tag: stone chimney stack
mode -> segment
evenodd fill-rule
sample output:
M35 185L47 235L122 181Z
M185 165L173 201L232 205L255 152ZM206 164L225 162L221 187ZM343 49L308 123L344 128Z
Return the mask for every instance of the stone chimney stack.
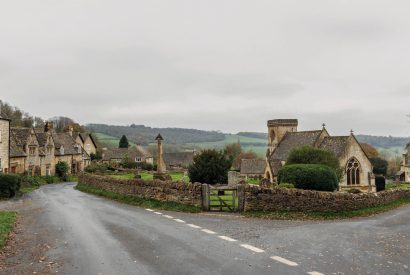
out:
M69 132L68 132L71 137L73 136L73 128L71 125L69 128Z
M48 131L53 130L54 126L54 123L51 121L47 121L45 124L45 125L44 131L46 132L50 132Z

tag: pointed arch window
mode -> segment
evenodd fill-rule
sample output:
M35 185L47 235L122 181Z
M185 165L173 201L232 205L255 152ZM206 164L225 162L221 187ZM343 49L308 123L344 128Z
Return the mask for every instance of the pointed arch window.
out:
M349 160L346 167L347 185L360 185L360 176L361 166L357 159L353 158Z

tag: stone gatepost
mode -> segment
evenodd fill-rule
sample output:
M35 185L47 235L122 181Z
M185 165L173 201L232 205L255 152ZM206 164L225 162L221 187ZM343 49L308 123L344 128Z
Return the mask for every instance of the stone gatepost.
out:
M209 211L210 209L210 192L209 190L210 188L208 184L202 184L202 209L205 211Z

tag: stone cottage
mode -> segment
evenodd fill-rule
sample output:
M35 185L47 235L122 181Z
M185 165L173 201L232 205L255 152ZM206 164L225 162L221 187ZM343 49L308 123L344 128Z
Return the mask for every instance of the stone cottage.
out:
M132 161L138 163L144 163L153 165L153 156L148 152L141 146L137 145L129 148L121 148L103 149L102 158L102 162L105 163L115 162L119 163L126 157L130 159Z
M91 133L86 133L72 132L72 127L70 130L74 139L77 143L78 145L79 143L89 156L91 156L91 154L94 154L94 156L97 152L97 146L95 141Z
M255 159L242 159L241 161L240 174L241 176L246 178L246 179L250 178L254 178L261 179L264 175L266 168L266 162L265 160Z
M406 151L403 155L402 161L401 165L400 170L396 175L396 179L397 181L406 182L410 182L410 144L409 142L406 146Z
M8 173L9 169L9 165L10 153L11 148L10 147L10 120L2 117L0 116L0 173Z
M184 170L188 168L193 162L194 157L196 152L192 151L188 151L190 152L179 152L167 153L163 153L163 157L167 170Z
M41 173L40 146L35 132L33 128L28 128L12 127L10 132L10 136L13 149L11 153L10 158L11 168L12 172L21 173L26 172L30 175L40 175Z
M324 124L322 130L306 131L298 131L298 120L294 119L276 119L274 120L269 120L267 124L268 128L268 148L266 162L265 178L275 181L279 170L285 165L291 150L296 147L307 146L329 150L335 153L339 159L340 165L344 170L344 175L340 183L340 189L343 190L355 188L363 191L372 192L376 192L375 179L371 162L352 132L349 136L330 136Z

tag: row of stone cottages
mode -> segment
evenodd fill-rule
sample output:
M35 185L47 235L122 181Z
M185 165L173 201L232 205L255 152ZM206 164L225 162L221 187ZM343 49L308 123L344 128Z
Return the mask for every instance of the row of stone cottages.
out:
M75 173L83 171L90 164L91 160L90 155L96 153L97 146L91 134L74 132L71 127L67 133L57 133L53 127L53 122L46 122L45 128L30 128L10 127L10 120L5 118L0 117L0 172L7 173L26 173L33 175L51 176L55 174L55 165L60 161L68 163L70 167L69 173Z

